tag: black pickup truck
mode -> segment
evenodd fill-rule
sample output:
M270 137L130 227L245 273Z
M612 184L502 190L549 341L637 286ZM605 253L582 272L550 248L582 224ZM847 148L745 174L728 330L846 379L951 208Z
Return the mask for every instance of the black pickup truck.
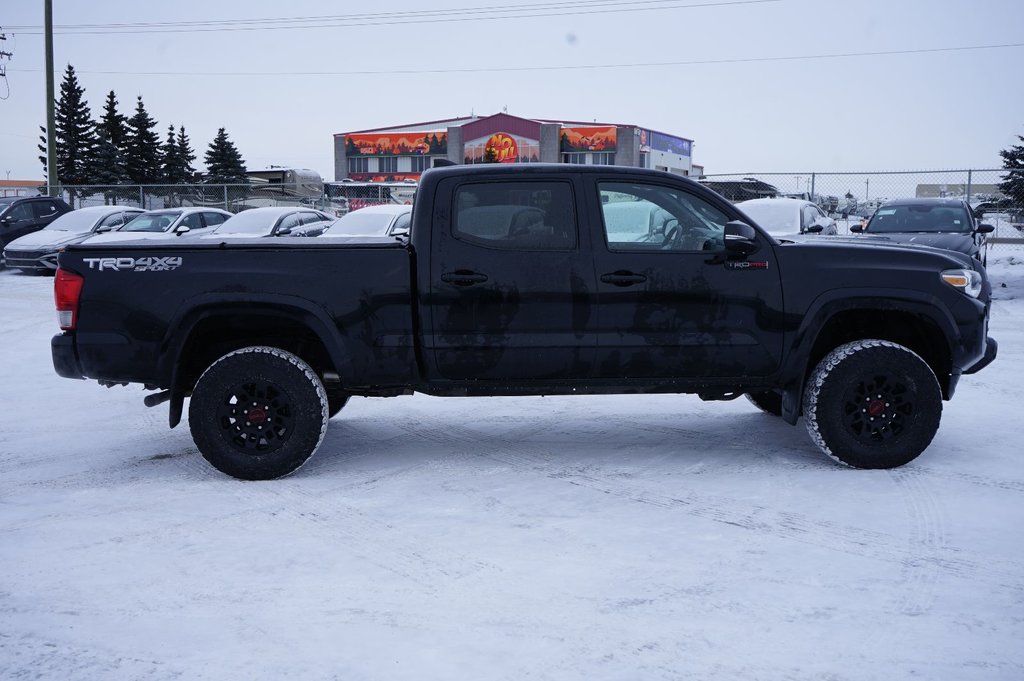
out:
M756 405L794 425L801 414L815 443L834 460L860 468L890 468L913 460L929 445L939 425L943 399L950 399L961 375L978 371L995 359L997 344L987 336L990 288L983 266L962 254L918 246L865 244L863 240L822 237L780 241L770 237L723 197L685 178L637 168L529 164L438 167L424 173L416 196L410 237L143 242L72 246L60 255L54 295L63 332L52 339L53 364L61 377L98 379L101 384L139 383L156 392L145 398L148 406L170 401L170 426L178 424L188 396L190 429L201 454L220 471L244 479L268 479L292 473L318 449L331 418L352 395L393 396L418 392L441 396L693 393L712 401L747 395Z

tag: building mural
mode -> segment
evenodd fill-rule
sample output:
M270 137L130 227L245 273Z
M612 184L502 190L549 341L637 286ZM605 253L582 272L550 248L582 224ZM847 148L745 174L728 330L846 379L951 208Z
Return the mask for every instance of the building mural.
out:
M539 161L539 141L505 132L496 132L490 135L465 142L464 163L500 163L533 162Z
M447 132L424 131L422 132L346 134L346 152L347 157L368 156L417 155L447 155L448 143Z
M616 126L598 126L596 127L581 127L563 128L561 132L561 152L565 153L595 151L616 151Z

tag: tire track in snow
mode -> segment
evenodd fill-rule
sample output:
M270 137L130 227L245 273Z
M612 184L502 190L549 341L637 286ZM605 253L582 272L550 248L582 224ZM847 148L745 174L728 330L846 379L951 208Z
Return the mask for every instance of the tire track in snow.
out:
M917 528L913 532L920 537L910 550L905 539L887 533L811 518L803 514L779 510L722 496L706 497L692 491L665 494L634 485L623 484L623 480L588 469L567 467L559 464L551 452L538 452L524 446L521 451L491 452L483 455L517 471L528 472L628 501L684 513L711 521L810 545L831 551L878 560L897 565L902 569L931 571L959 579L1002 579L1007 586L1020 590L1024 587L1014 571L987 566L982 571L975 562L954 554L933 528L927 530L926 525L934 522L932 511L918 511ZM904 610L925 607L928 598L926 594L914 597L902 606ZM924 576L926 591L933 578ZM919 549L923 545L930 547L922 556Z

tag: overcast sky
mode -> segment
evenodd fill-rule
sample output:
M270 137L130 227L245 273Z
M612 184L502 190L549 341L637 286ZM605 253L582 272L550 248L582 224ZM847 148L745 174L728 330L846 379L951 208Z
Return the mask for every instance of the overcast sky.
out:
M140 94L164 138L168 123L184 124L200 157L219 127L225 127L251 169L272 164L312 168L333 180L333 133L503 110L524 117L633 124L695 139L694 160L709 172L806 172L1000 167L998 152L1024 133L1024 1L1015 0L476 0L354 2L302 0L146 3L136 0L54 1L55 69L74 65L96 118L108 91L115 90L124 114L130 115ZM15 53L7 66L8 99L0 101L0 178L31 179L43 177L36 148L38 128L45 120L43 0L4 0L0 20L8 39L0 48ZM190 26L110 28L113 23L225 22ZM313 23L293 20L329 16ZM232 22L280 19L262 24Z

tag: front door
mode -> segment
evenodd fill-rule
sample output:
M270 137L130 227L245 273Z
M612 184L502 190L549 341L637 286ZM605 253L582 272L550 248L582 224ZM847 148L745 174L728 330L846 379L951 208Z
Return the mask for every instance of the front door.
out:
M780 365L782 349L782 283L771 244L762 237L761 249L745 259L727 258L724 246L724 224L735 217L721 202L685 185L646 179L627 182L594 178L588 189L598 224L593 225L595 274L598 290L598 346L596 362L596 377L664 378L761 377L773 373Z
M556 381L590 377L596 338L593 331L595 286L592 264L582 244L578 224L580 187L577 180L551 179L509 180L507 175L484 181L453 178L439 184L438 199L441 208L434 215L430 278L431 342L438 374L445 380Z

